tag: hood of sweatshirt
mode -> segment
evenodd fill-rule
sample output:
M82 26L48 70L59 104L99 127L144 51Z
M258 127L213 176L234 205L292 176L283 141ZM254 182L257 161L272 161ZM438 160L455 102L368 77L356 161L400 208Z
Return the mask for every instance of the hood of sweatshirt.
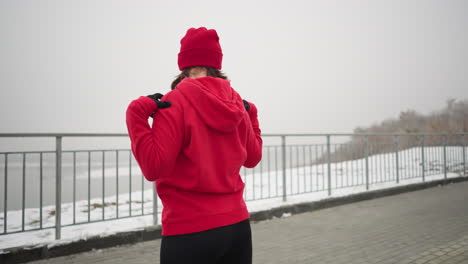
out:
M228 133L234 130L239 124L245 113L245 109L240 95L230 86L230 82L221 78L207 77L202 77L200 78L185 78L179 83L176 89L187 99L198 114L201 119L208 127L221 132Z

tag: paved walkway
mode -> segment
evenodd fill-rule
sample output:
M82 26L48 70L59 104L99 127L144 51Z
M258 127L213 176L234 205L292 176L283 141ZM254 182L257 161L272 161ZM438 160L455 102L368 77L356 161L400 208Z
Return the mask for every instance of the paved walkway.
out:
M391 263L424 264L447 263L468 263L468 182L464 182L403 194L331 208L252 224L254 245L254 263L357 263L362 264L367 263L378 264ZM96 251L35 262L37 263L159 263L159 254L160 240Z

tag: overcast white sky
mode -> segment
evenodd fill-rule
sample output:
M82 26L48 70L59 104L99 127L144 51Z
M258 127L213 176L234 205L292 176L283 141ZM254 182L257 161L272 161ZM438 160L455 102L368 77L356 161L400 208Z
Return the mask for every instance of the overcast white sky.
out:
M393 0L293 1L208 1L52 0L0 0L0 132L125 132L125 110L130 101L139 96L159 92L166 93L173 78L178 72L177 59L180 39L189 27L204 26L218 30L224 54L223 69L232 81L233 87L245 98L258 105L261 125L264 133L290 132L295 133L351 132L357 126L366 126L390 117L396 117L401 110L412 109L425 113L442 108L448 98L468 99L468 1Z

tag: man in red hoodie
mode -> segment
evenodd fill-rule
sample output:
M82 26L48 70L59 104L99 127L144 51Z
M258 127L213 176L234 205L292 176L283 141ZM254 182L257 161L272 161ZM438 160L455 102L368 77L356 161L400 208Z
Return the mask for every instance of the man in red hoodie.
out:
M216 30L203 28L190 28L182 39L178 62L181 73L173 83L171 92L164 96L157 94L141 97L131 102L127 110L126 119L132 151L146 179L154 182L159 196L163 204L162 223L161 263L252 263L252 246L249 216L243 197L244 184L239 174L241 166L251 168L257 165L262 155L262 144L256 106L242 99L232 87L226 77L220 72L223 56ZM148 123L149 116L153 116L152 128Z

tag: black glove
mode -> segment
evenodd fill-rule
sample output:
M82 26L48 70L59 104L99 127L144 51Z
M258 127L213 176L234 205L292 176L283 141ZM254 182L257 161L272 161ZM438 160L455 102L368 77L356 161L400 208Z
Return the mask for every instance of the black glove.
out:
M250 106L248 102L245 100L243 100L244 106L247 112L248 111L250 110Z
M162 109L167 108L171 106L171 103L168 101L160 101L160 100L163 96L163 94L157 93L154 94L146 96L154 100L157 106L157 109L155 111L158 109ZM153 113L149 116L153 117L154 113Z
M154 94L146 96L154 100L156 104L158 109L160 109L167 108L171 106L171 103L168 101L160 101L160 100L163 96L163 94L157 93Z

